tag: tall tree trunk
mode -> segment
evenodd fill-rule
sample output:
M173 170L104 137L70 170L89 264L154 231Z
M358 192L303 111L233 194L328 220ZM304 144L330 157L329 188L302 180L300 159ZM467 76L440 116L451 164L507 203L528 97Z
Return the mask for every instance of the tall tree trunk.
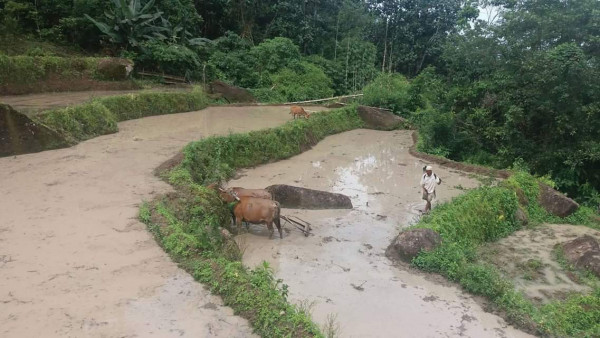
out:
M338 10L338 13L336 21L336 29L335 38L334 55L334 61L338 60L337 59L337 54L338 40L339 22L339 17L340 15Z
M390 46L389 63L388 72L391 73L392 71L392 64L393 48L393 38L391 43L390 41Z
M348 38L347 45L347 49L345 73L345 80L346 88L349 89L348 80L348 76L349 58L349 47L350 41Z
M385 72L386 57L387 51L387 38L388 32L389 18L386 18L386 25L384 43L384 51L382 65L382 73Z

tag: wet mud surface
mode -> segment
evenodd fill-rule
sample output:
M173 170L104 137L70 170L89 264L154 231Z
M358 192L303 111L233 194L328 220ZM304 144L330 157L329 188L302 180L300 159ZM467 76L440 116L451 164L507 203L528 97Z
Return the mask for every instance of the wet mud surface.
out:
M528 335L509 326L498 316L485 312L478 303L455 287L442 285L429 280L419 274L396 267L384 255L385 249L402 228L416 222L424 205L418 184L424 163L408 154L408 148L412 144L410 131L385 132L366 130L356 130L329 137L307 152L292 158L241 172L238 179L229 182L230 186L261 188L274 184L287 184L345 194L351 197L354 210L305 210L283 209L281 215L294 215L312 223L313 233L307 238L289 223L284 225L284 239L270 239L265 226L251 225L249 233L238 236L237 240L245 250L244 263L252 268L265 259L290 288L290 299L294 302L308 301L313 303L313 318L323 326L329 314L336 314L342 337L523 337ZM445 181L438 188L438 199L444 202L460 194L464 188L478 187L479 182L460 172L434 167L434 171Z
M96 138L69 148L0 159L0 337L120 337L246 337L253 336L246 320L233 315L232 311L174 264L137 219L139 202L168 191L172 188L152 174L155 168L176 154L189 142L209 135L234 133L273 127L290 120L289 107L213 107L197 112L151 117L119 123L119 133Z
M517 231L508 237L486 245L480 251L480 256L484 260L493 264L509 278L513 280L517 289L523 291L526 296L535 302L546 303L552 300L563 299L572 292L588 293L593 289L581 281L576 275L564 269L557 260L554 250L556 245L570 241L578 237L588 235L600 240L600 231L583 226L546 224L535 228Z

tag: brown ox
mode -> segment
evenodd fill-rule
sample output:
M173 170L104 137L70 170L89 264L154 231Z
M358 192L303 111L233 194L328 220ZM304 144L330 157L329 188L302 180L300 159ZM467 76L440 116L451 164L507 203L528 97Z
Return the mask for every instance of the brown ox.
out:
M302 108L303 107L297 106L291 106L290 110L290 114L292 114L294 119L297 117L295 116L304 116L305 118L309 118L310 116L311 115Z
M278 202L261 198L251 197L239 197L235 192L231 192L219 189L221 198L227 203L237 202L233 208L233 214L235 218L235 222L238 229L240 229L243 221L255 224L266 224L272 238L274 232L273 223L276 225L281 239L282 237L282 232L280 220L280 206Z

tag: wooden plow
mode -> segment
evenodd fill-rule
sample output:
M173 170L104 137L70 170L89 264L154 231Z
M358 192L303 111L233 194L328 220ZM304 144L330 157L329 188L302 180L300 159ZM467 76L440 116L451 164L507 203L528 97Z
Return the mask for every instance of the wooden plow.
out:
M296 216L280 216L280 218L289 223L304 233L305 237L308 237L312 228L310 227L311 223L305 221Z

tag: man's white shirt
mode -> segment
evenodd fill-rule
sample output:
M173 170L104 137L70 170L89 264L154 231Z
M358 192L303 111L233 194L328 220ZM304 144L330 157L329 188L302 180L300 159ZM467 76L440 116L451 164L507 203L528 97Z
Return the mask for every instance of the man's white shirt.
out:
M430 177L425 173L424 173L421 179L421 181L420 185L425 188L428 193L433 193L435 190L437 184L441 183L440 178L436 176L433 172Z

